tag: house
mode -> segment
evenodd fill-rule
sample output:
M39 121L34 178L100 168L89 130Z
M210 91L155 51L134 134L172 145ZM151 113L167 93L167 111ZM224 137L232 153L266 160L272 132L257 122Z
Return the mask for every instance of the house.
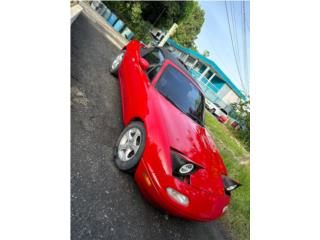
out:
M219 105L223 109L229 114L232 110L231 103L239 103L242 98L245 102L248 98L244 95L218 66L215 62L192 50L181 46L171 39L168 39L166 46L174 53L190 68L190 72L194 79L198 82L204 93L206 98L212 102Z

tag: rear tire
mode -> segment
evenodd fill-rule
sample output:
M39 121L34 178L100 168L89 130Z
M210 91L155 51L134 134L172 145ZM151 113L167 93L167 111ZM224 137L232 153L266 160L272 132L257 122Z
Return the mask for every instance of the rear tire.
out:
M117 141L114 154L115 158L115 164L120 170L128 172L134 172L134 171L140 160L144 151L145 146L146 142L146 132L143 123L138 121L134 121L129 124L121 133Z
M118 77L118 71L121 64L124 56L124 52L121 52L113 61L110 67L110 73L116 77Z

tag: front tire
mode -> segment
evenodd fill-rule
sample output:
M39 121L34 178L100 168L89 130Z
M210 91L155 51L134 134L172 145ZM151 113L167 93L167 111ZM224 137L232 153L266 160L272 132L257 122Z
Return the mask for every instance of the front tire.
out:
M138 164L143 154L146 142L146 132L143 123L138 121L134 121L129 124L122 132L119 137L116 144L115 151L115 163L118 168L123 171L129 172L133 172Z

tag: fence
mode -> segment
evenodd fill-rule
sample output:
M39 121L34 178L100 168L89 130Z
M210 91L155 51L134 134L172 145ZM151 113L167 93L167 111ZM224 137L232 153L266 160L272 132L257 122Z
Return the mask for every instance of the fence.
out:
M106 23L110 25L118 32L127 39L130 40L131 40L134 35L134 34L130 29L122 20L118 18L116 14L114 13L103 4L102 2L98 1L92 1L91 6L92 10L93 9L100 15L105 19Z

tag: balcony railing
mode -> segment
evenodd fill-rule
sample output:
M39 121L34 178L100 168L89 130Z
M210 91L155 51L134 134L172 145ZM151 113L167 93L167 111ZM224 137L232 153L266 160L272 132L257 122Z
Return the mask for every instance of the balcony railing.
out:
M210 100L212 102L218 104L221 108L225 109L225 111L229 112L233 109L232 108L229 104L225 102L219 97L217 93L220 90L214 86L208 79L204 77L200 79L199 78L201 75L202 74L198 72L193 69L190 69L189 71L194 79L195 79L201 88L204 93L206 98Z

